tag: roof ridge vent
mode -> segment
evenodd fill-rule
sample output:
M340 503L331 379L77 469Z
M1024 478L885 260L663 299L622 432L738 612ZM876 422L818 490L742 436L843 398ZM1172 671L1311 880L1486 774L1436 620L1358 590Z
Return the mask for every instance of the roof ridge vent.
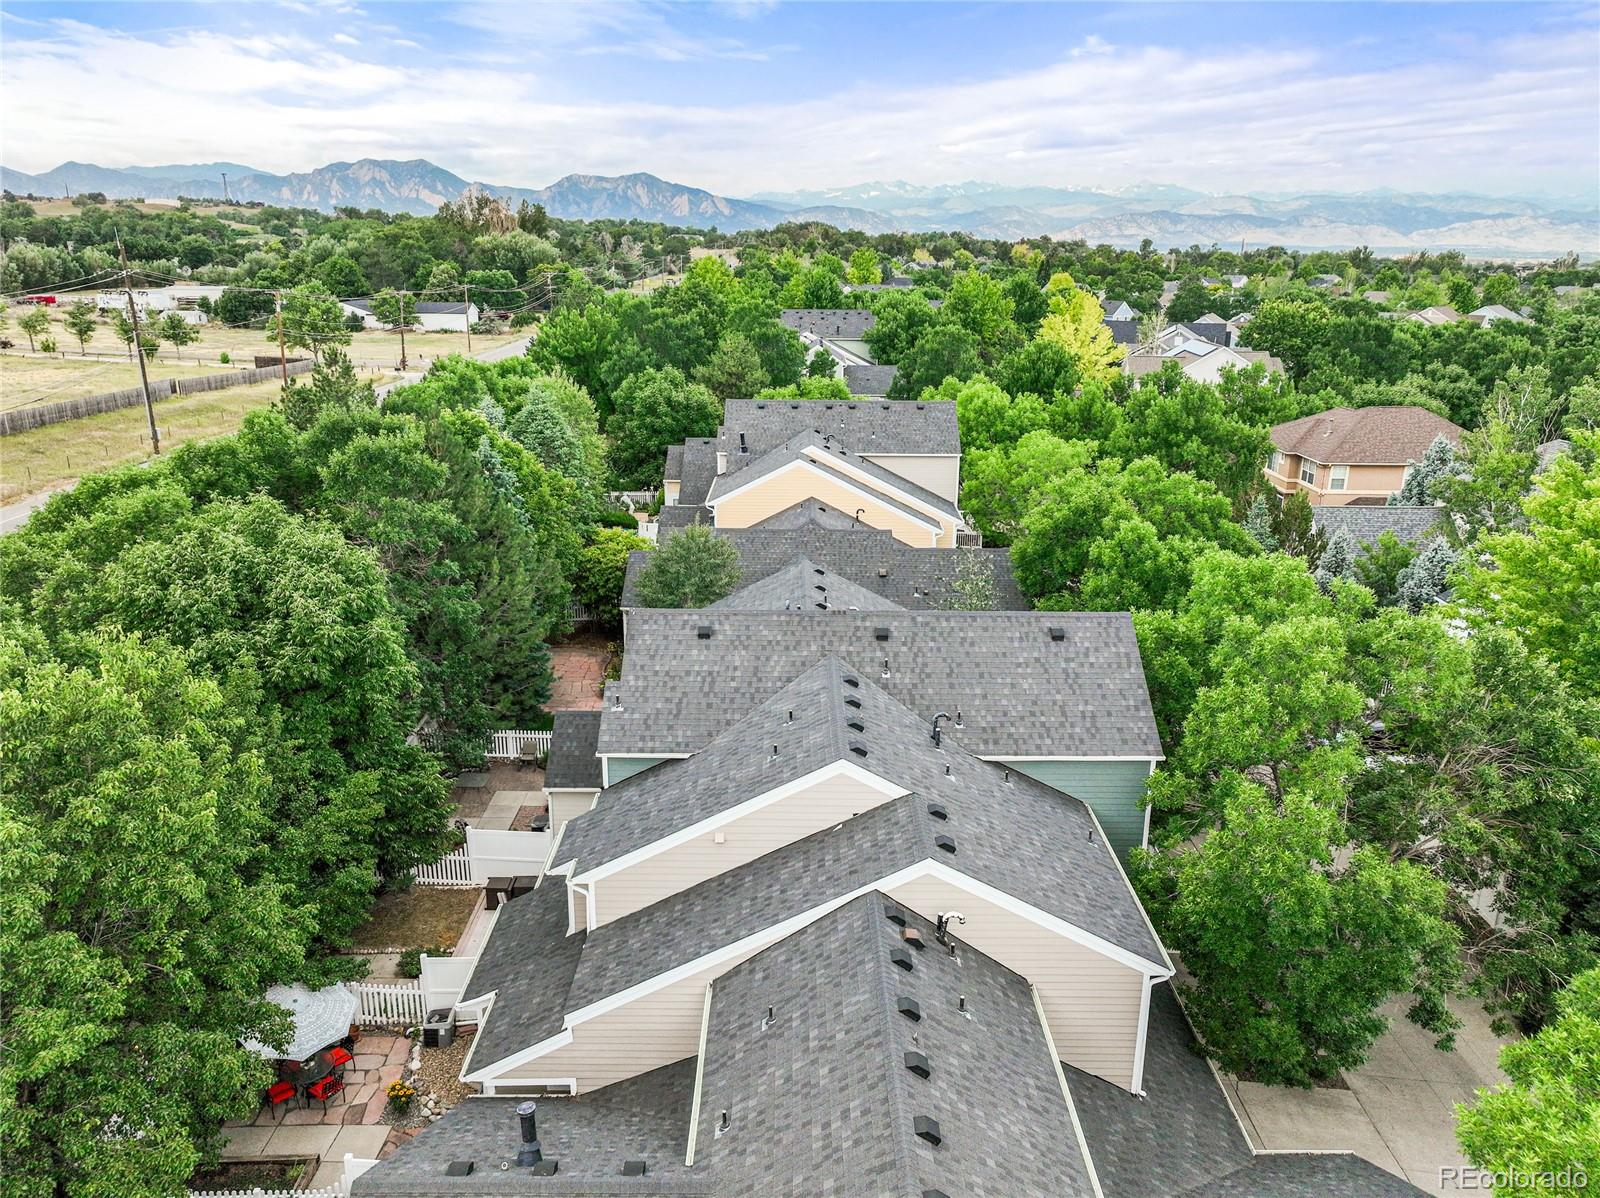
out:
M707 640L712 638L713 632L713 626L708 624L697 625L696 634L698 640Z

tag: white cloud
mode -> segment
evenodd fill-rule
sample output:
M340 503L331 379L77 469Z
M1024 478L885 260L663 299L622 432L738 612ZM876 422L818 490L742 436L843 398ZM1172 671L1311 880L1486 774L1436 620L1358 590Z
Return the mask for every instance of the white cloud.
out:
M356 157L426 157L466 177L536 187L570 171L610 174L638 170L727 193L830 186L892 176L926 183L975 178L1053 185L1114 185L1150 178L1220 191L1393 187L1514 192L1591 187L1600 167L1596 114L1600 101L1592 18L1530 29L1517 37L1399 69L1366 68L1348 49L1256 47L1245 29L1180 50L1088 37L1051 65L958 83L895 88L864 79L779 100L697 104L692 93L649 101L573 95L543 79L525 47L533 43L569 58L576 51L641 54L714 72L714 58L760 55L759 47L677 33L659 9L601 4L590 7L501 5L465 14L500 29L490 53L474 58L400 53L413 39L376 35L364 47L296 34L183 31L123 36L75 21L12 22L0 71L7 165L37 172L69 157L110 165L229 157L283 172Z

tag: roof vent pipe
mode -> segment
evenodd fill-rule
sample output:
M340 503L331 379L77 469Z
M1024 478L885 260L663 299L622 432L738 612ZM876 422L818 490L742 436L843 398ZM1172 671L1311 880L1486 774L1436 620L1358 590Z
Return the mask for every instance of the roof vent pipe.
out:
M961 912L952 911L937 914L936 923L936 937L941 944L950 944L949 927L952 921L964 926L966 918Z
M951 718L947 712L939 712L933 718L932 725L931 738L935 747L940 747L942 735L940 725L941 721L947 721Z
M532 1167L543 1161L541 1145L537 1135L536 1116L537 1104L531 1100L520 1104L515 1110L520 1120L521 1145L517 1157L517 1165L521 1167Z

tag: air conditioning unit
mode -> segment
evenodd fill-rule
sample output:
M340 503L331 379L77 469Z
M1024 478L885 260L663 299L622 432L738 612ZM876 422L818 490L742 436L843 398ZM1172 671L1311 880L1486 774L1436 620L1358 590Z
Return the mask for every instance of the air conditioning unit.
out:
M423 1025L422 1034L424 1047L433 1048L449 1048L453 1042L455 1034L455 1021L453 1008L443 1008L429 1012Z

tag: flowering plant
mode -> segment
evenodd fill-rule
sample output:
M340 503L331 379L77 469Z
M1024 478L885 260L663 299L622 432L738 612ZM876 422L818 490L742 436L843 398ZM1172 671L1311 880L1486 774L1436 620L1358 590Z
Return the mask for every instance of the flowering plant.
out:
M409 1109L416 1095L416 1091L414 1087L405 1081L397 1080L388 1084L386 1090L388 1105L398 1113L403 1113Z

